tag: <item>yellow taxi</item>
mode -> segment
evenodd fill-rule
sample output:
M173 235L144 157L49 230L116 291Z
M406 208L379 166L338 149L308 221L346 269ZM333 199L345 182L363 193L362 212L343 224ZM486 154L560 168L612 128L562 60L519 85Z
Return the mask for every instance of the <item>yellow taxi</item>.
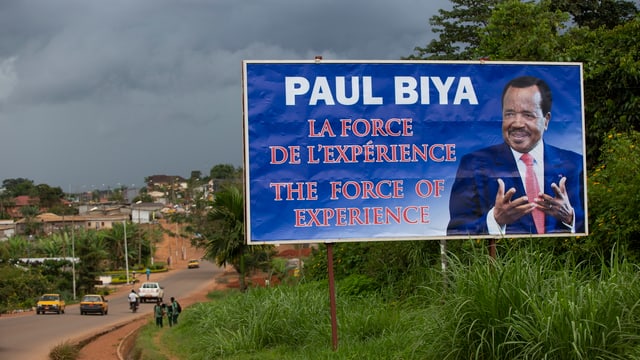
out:
M97 313L103 315L108 315L108 300L105 299L103 295L95 294L86 294L80 303L80 311L81 315L92 313Z
M39 299L36 306L36 314L44 314L47 312L54 312L58 314L64 314L65 310L65 302L62 298L60 294L43 294Z

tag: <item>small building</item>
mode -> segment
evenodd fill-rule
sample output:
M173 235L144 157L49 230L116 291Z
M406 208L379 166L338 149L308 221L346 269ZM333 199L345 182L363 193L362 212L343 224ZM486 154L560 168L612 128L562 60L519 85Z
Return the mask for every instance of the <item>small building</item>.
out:
M157 219L159 211L165 206L161 203L136 203L131 205L131 222L139 224L146 224L151 223Z
M0 220L0 241L6 240L10 237L15 235L16 223L12 220Z
M102 214L80 215L68 215L62 216L51 213L43 213L31 219L21 219L15 222L15 235L25 234L28 221L41 224L40 231L49 234L59 231L66 227L74 229L93 229L97 230L104 229L111 229L114 223L122 223L129 220L129 214L104 215Z

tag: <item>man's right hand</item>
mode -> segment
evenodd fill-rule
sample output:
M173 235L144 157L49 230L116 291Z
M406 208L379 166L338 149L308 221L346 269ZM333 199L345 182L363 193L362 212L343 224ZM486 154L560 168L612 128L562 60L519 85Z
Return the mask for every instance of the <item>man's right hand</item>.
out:
M493 215L495 219L500 226L511 224L521 218L521 217L530 213L535 209L536 204L528 202L527 195L516 199L511 199L516 192L515 188L510 188L505 194L505 186L502 179L497 179L499 187L496 196Z

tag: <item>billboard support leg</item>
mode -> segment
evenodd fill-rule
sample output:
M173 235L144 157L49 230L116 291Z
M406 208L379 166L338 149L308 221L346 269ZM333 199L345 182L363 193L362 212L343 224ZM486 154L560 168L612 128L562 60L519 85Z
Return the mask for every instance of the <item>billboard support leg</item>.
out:
M447 248L446 239L440 239L440 246L441 264L441 268L443 276L443 288L446 292L448 285L448 279L447 274L448 266L447 253L446 255Z
M332 340L333 351L337 351L338 343L336 303L335 284L333 266L333 243L326 243L327 249L327 257L328 279L329 290L330 304L331 322Z
M494 238L490 239L489 240L489 246L488 244L489 251L489 255L491 259L495 260L496 258L496 239Z

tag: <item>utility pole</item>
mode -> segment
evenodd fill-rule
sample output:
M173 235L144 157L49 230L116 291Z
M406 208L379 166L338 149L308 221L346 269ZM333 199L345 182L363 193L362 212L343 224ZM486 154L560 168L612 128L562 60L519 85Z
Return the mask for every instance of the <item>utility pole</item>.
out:
M75 247L74 226L74 222L72 218L72 230L71 228L72 234L72 277L73 295L73 299L76 300L76 277L75 264L76 260L75 255Z
M123 222L124 226L124 239L125 255L125 259L126 277L126 281L128 285L130 283L129 276L128 253L127 239L126 228L126 220Z

